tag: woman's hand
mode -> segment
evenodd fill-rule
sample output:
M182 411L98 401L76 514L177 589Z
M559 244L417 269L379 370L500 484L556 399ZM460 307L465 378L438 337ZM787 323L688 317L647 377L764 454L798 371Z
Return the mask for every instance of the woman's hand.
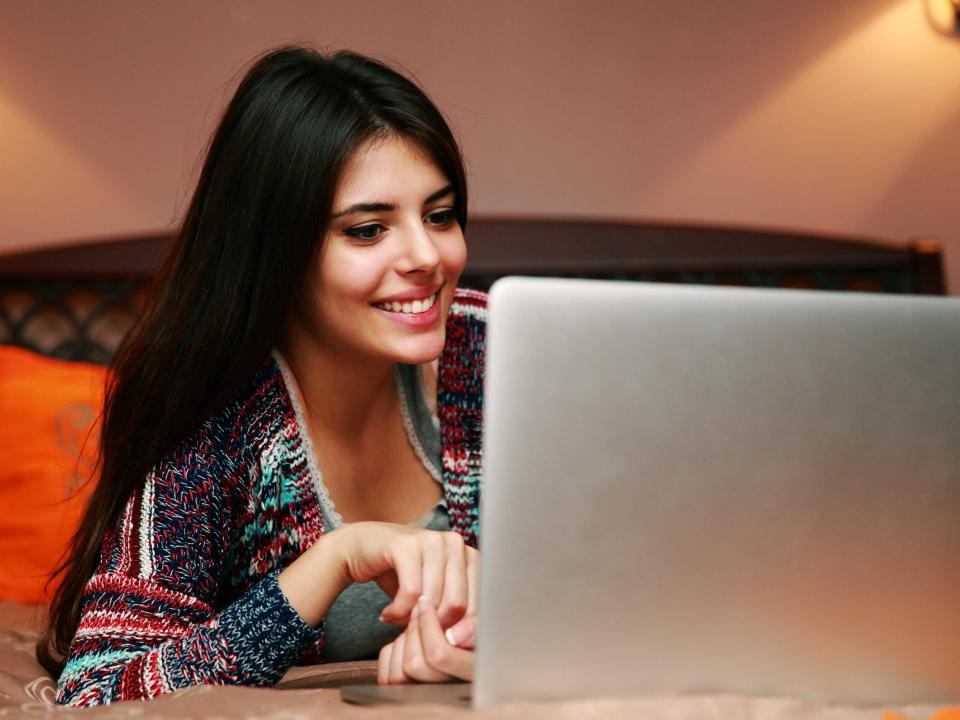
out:
M474 655L473 650L476 631L476 620L474 615L467 616L444 632L437 611L425 597L421 597L412 612L406 630L393 642L383 647L378 659L378 684L399 684L413 682L443 682L456 679L473 680Z
M435 609L441 626L449 629L463 618L476 616L478 552L465 545L461 536L454 532L439 532L380 522L359 522L345 525L323 537L279 575L278 581L289 602L309 625L317 625L339 594L352 583L376 582L392 599L381 615L381 621L405 626L420 596L424 596Z
M381 613L381 622L405 626L421 595L434 606L443 628L451 627L465 616L476 615L478 551L465 545L459 533L430 531L386 523L362 522L349 525L341 529L345 552L347 573L355 583L374 581L393 599Z

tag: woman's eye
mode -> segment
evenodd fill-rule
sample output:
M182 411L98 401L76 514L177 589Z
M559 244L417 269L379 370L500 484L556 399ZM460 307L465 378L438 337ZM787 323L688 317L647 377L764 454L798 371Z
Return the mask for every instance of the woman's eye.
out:
M443 226L456 219L456 214L454 210L445 210L430 214L427 218L429 224L436 226Z
M371 224L347 229L343 232L347 235L362 241L369 242L377 239L384 227L379 224Z

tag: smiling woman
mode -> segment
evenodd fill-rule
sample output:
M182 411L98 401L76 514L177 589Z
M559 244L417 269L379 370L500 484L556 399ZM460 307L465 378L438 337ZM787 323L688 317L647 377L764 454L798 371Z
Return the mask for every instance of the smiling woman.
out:
M426 364L439 356L445 340L444 322L451 306L457 281L467 260L463 232L455 213L456 191L439 168L417 144L401 137L374 138L356 151L345 168L335 196L334 208L347 208L337 212L309 270L300 311L295 312L286 341L298 347L313 344L313 351L298 353L317 363L325 353L328 365L358 368L364 364L402 361L409 364Z
M381 682L432 681L471 676L475 614L485 296L456 288L464 265L467 192L460 150L439 111L413 82L374 60L347 51L330 55L292 46L265 54L248 70L216 129L191 205L157 282L152 304L119 348L106 397L97 482L60 577L38 658L59 679L57 702L84 706L151 697L196 683L273 685L293 663L380 657Z

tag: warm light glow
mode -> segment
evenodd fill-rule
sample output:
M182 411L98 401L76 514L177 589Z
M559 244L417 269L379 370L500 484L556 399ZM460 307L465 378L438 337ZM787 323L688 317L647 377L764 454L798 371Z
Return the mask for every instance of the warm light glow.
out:
M651 206L701 206L705 187L714 202L736 205L735 194L742 191L730 169L736 167L745 179L743 187L775 187L782 197L778 218L799 216L798 226L815 227L820 218L846 217L864 224L874 215L879 204L889 202L889 194L937 129L955 114L960 100L960 75L955 71L958 46L953 42L936 42L918 0L899 0L785 76L766 96L758 98L726 127L718 128L715 137L662 178L656 193L644 198Z
M97 226L102 224L101 215L109 213L119 226L140 227L146 211L118 180L112 178L79 150L63 132L0 90L0 184L0 215L3 233L3 250L13 250L35 244L37 238L61 238L95 234Z
M927 16L933 26L939 31L946 34L958 34L960 31L960 0L925 0Z

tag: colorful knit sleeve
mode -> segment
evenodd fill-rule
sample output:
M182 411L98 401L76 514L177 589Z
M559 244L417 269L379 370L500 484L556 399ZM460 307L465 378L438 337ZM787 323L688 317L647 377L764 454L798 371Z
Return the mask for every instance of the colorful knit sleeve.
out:
M57 703L90 707L122 700L146 699L181 688L201 684L270 685L276 683L306 648L316 641L323 630L307 626L282 594L277 582L278 569L268 573L231 602L219 605L231 541L228 484L219 468L204 464L202 452L151 473L142 489L133 494L116 529L104 538L99 566L84 589L80 622L58 685Z
M483 390L486 344L487 295L479 291L457 288L446 327L446 341L439 365L438 399L443 471L451 529L461 533L468 545L479 548L479 512L483 469L482 454Z

